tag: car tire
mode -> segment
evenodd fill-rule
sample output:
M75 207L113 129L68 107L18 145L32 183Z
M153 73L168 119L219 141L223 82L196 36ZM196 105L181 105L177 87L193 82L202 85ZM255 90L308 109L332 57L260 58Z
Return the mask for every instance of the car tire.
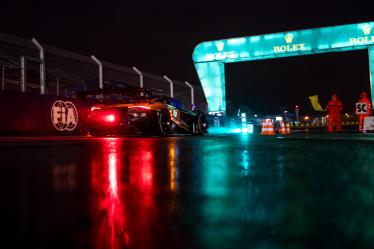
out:
M202 135L203 133L203 128L202 117L200 114L195 125L195 135Z
M175 123L171 121L170 126L170 134L175 134L176 132L177 127Z
M203 134L202 119L201 115L199 115L197 119L197 120L192 123L191 132L192 135L201 135Z
M166 136L170 134L170 124L171 120L169 114L170 113L166 110L162 110L159 114L158 119L158 123L157 121L158 127L158 134L162 136Z
M193 122L191 128L191 132L190 130L191 134L192 135L196 135L196 122Z

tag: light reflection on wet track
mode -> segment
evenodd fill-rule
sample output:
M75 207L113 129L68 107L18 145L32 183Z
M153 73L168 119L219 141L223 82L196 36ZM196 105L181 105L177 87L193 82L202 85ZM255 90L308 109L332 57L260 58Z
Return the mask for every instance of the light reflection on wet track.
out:
M221 136L150 138L85 138L0 138L0 176L2 200L1 211L3 238L8 238L12 248L27 247L42 248L237 248L374 248L374 217L370 214L374 208L374 143L351 140L341 135L339 140L315 138L279 139L275 137L245 136Z

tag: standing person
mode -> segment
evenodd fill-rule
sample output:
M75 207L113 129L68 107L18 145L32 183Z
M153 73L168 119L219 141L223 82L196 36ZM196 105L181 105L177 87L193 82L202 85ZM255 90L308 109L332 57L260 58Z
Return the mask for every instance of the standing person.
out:
M359 125L358 130L359 132L363 132L363 128L364 118L369 116L371 113L372 105L371 107L371 102L367 97L367 96L366 92L361 92L360 97L358 101L358 103L366 103L367 108L367 112L363 114L361 114L356 108L356 112L358 116L359 120Z
M327 131L329 132L333 132L333 126L335 122L336 130L337 131L341 131L341 124L340 117L340 113L343 108L343 105L341 101L339 100L337 95L335 94L333 94L331 100L329 101L327 106L326 109L328 112L328 127Z

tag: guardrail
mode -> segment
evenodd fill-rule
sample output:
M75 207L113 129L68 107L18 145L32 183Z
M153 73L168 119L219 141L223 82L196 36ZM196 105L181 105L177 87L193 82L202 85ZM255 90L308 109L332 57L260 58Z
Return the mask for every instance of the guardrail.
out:
M323 128L327 127L328 124L326 123L320 124L322 123L304 123L296 124L291 122L290 126L291 126L292 129L296 129L301 128L301 129L306 128ZM344 127L358 126L358 121L343 121L342 123L341 121L341 126Z
M172 78L173 84L173 89L171 94L169 82L163 77L158 75L143 71L141 69L119 65L102 60L103 55L95 54L100 60L102 72L99 75L99 69L97 65L90 56L82 55L41 43L39 49L35 45L31 40L21 38L6 34L0 33L0 71L1 89L34 93L42 92L46 94L68 97L73 97L77 91L99 88L100 83L104 88L124 85L149 87L154 89L159 93L165 95L172 95L177 99L187 106L191 105L191 88L183 81L176 80ZM205 96L201 86L192 84L194 89L194 101L198 108L202 110L207 110L207 104ZM41 66L40 48L43 48L43 57L46 63ZM45 73L45 89L39 88L43 79ZM21 57L25 58L23 64L21 62ZM140 71L141 77L138 76Z

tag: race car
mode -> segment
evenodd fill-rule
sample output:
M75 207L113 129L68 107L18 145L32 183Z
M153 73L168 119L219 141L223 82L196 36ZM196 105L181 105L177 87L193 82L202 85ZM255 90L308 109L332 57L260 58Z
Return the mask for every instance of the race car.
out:
M94 136L99 136L117 134L132 134L155 135L165 136L173 134L187 133L194 135L201 135L207 132L208 124L205 114L201 111L194 109L190 110L184 107L182 103L172 98L164 96L152 94L152 89L142 88L127 88L123 89L106 89L82 92L78 93L78 98L92 104L86 121L89 133Z

